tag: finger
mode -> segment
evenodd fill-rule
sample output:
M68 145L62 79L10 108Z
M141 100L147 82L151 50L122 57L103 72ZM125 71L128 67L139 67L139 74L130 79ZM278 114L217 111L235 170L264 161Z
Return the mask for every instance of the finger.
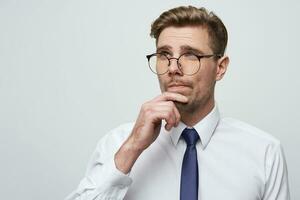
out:
M176 123L175 114L173 112L168 110L164 111L165 110L161 110L159 111L153 112L153 116L152 116L154 119L154 121L165 120L166 122L165 128L169 131L170 129L176 125Z
M170 113L170 117L172 118L171 121L172 119L171 125L177 126L178 123L180 119L180 116L178 110L176 113L176 107L169 104L165 105L157 105L153 108L153 112L163 112ZM169 122L167 119L166 122Z
M175 121L176 121L175 126L178 126L179 123L181 118L180 114L178 110L173 101L165 101L161 102L157 102L154 107L158 109L164 110L167 109L173 110L171 111L174 113Z
M174 104L173 111L175 113L176 119L176 127L177 127L181 119L181 116L176 106Z
M165 92L153 99L153 101L175 101L183 103L186 103L188 100L189 99L185 96L181 94L177 93L167 92Z

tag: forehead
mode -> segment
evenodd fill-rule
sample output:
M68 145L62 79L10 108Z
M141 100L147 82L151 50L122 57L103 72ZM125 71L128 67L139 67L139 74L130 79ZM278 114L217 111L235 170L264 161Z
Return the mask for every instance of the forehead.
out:
M212 52L212 51L209 45L209 37L207 29L200 26L188 26L186 27L168 27L163 30L160 34L157 41L157 48L168 46L174 51L178 51L180 50L182 46L189 46L193 48L203 52L208 53Z

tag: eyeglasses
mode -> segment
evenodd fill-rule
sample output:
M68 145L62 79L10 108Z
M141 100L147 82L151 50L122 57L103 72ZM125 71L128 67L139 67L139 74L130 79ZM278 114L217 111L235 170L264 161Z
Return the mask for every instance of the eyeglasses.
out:
M181 55L177 58L172 57L168 57L166 54L160 53L155 53L153 54L147 55L146 57L148 61L149 68L150 68L152 72L158 75L162 75L168 72L169 71L169 67L171 64L171 60L174 59L177 61L177 65L180 71L185 75L193 75L198 72L201 66L201 64L200 60L203 58L209 58L214 56L219 58L222 56L218 54L202 55L198 55L191 53L185 53Z

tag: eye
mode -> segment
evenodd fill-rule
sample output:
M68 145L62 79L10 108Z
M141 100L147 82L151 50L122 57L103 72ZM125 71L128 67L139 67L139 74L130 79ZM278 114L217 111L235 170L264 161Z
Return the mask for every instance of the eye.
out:
M192 60L198 60L198 59L195 53L191 52L187 52L183 54L183 58L185 59Z
M155 56L160 60L167 60L167 55L160 53L159 53Z
M162 54L166 56L169 57L171 56L171 53L167 51L160 51L157 53Z

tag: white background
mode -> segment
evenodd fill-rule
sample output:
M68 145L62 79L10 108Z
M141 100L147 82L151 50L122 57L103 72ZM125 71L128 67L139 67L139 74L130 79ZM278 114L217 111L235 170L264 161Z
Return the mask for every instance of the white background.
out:
M0 132L1 136L0 155L1 159L0 170L1 199L49 200L62 199L76 188L85 171L87 162L97 142L106 132L122 123L135 120L141 104L160 93L156 78L148 68L145 55L155 51L154 40L149 37L151 23L161 12L174 6L191 4L198 7L203 6L216 12L224 22L229 32L229 42L227 54L232 58L229 69L224 79L217 84L216 97L220 109L224 116L234 117L247 122L270 133L282 141L288 165L291 194L293 199L300 199L300 187L298 146L300 142L299 129L299 92L300 82L299 78L300 18L300 3L296 0L282 1L277 0L221 1L216 0L198 1L163 1L159 0L145 1L61 0L0 0Z

